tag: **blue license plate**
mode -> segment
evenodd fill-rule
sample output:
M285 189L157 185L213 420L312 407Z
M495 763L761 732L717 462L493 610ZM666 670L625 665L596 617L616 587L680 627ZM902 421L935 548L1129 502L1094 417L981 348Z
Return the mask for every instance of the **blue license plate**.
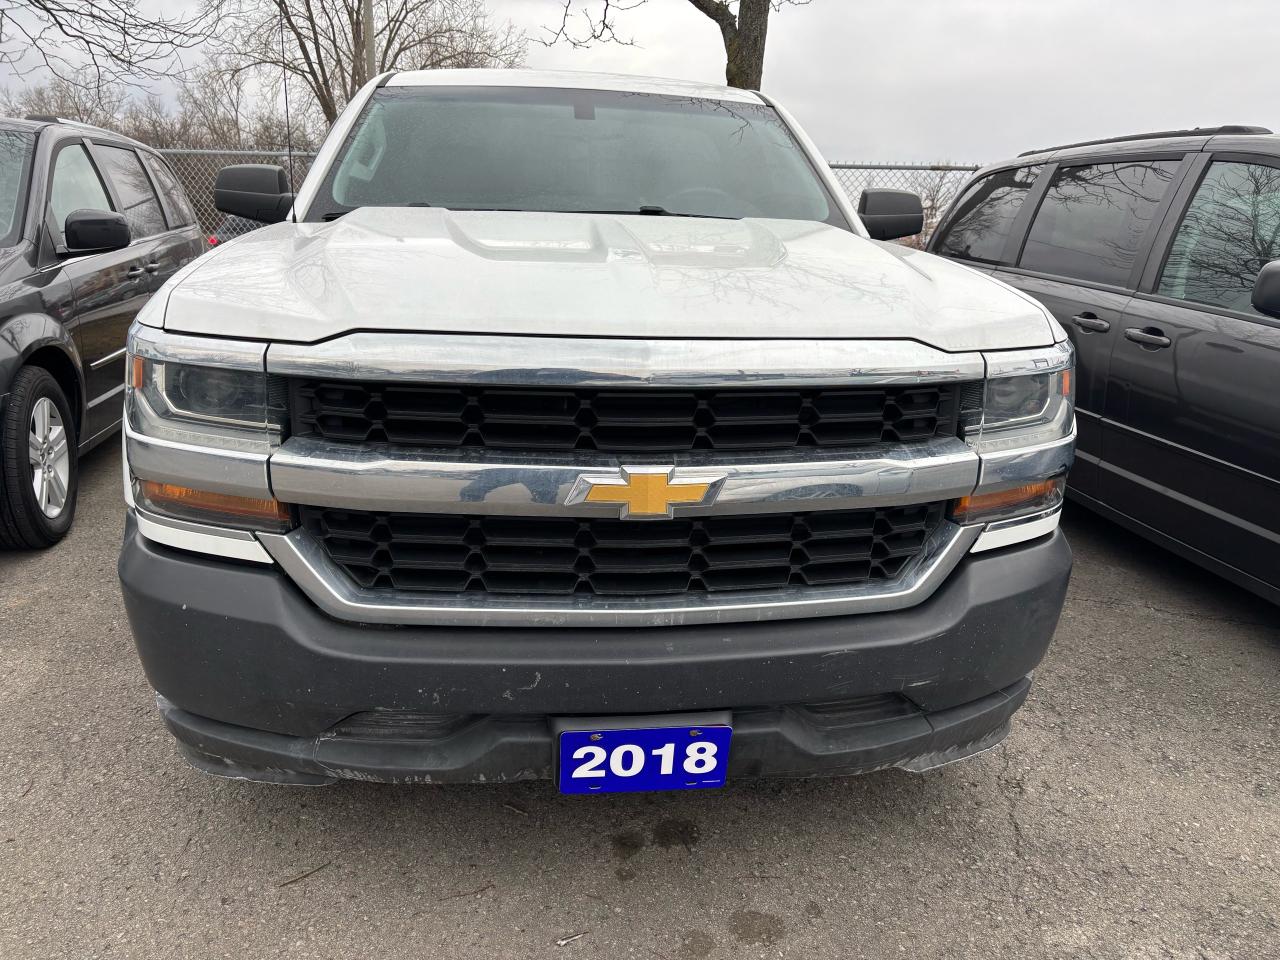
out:
M627 729L565 730L560 733L559 788L562 793L604 793L718 788L725 785L732 728L726 725L709 725Z

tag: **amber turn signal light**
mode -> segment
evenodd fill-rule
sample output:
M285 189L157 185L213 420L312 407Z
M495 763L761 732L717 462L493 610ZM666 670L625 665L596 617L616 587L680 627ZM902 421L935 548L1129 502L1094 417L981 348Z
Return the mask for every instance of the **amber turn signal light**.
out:
M287 506L274 499L249 498L199 490L177 485L146 480L139 481L139 492L148 503L167 512L182 516L192 516L196 514L206 514L239 519L249 521L267 521L273 524L287 523L290 519L290 514Z
M1039 509L1049 509L1061 502L1064 478L1060 476L994 492L971 495L954 501L951 512L952 518L961 523L970 523L982 520L989 520L1033 512Z
M140 390L145 382L145 369L146 361L144 357L136 355L130 357L129 376L129 386L135 390Z

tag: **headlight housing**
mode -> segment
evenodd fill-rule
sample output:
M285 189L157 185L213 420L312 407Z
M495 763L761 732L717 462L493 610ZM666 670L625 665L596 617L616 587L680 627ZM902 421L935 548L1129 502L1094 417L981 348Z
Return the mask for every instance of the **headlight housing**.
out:
M289 526L289 511L272 497L267 477L267 460L283 439L287 412L284 383L264 370L265 345L173 335L137 324L130 332L125 408L128 463L132 496L138 506L154 514L188 522L201 522L252 530L282 530Z
M1074 429L1074 353L1070 344L1065 342L1047 350L986 354L988 369L981 409L966 410L963 415L965 439L979 454L992 454L1017 448L1026 448L1059 441L1070 436Z
M285 409L283 387L274 385L263 371L209 366L131 354L126 403L132 428L152 437L219 448L269 453L280 441L284 425Z

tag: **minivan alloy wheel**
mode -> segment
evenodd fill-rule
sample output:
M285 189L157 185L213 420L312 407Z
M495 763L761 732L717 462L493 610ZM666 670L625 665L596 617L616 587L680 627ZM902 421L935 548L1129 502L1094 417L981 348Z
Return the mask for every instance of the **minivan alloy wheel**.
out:
M70 452L66 427L54 403L47 397L40 397L33 406L30 419L28 442L28 457L32 473L32 485L39 508L49 518L56 518L65 507L69 487L70 467Z

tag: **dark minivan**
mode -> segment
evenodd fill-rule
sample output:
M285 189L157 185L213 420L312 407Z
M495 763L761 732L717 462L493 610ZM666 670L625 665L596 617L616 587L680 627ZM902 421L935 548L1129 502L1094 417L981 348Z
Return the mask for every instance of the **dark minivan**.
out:
M168 163L150 147L106 130L50 117L0 120L0 548L38 548L53 545L69 530L75 511L79 454L116 433L122 420L127 332L136 314L161 284L205 250L193 210Z
M1078 445L1068 491L1072 498L1273 602L1280 602L1280 261L1280 183L1280 138L1259 127L1221 127L1133 136L1037 151L979 171L951 205L927 249L983 270L1038 299L1055 314L1076 346Z

